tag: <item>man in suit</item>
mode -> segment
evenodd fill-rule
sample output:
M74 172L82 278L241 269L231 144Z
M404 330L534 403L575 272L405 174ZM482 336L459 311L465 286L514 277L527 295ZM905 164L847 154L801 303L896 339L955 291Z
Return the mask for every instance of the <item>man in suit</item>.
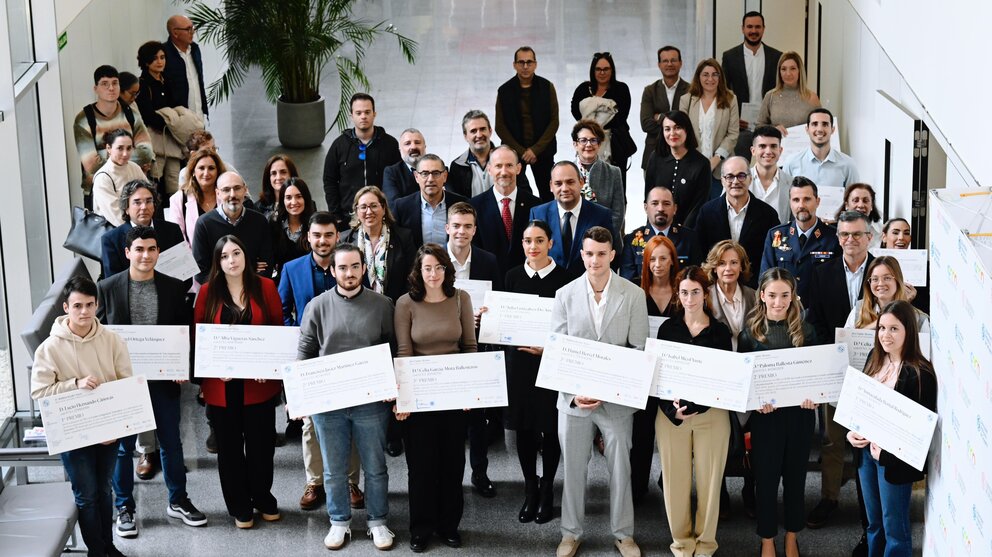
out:
M523 164L531 166L539 196L544 202L553 198L548 186L557 146L555 137L559 124L557 95L554 85L545 78L535 75L537 67L536 53L528 45L517 49L514 54L514 68L517 74L500 86L497 93L495 127L503 143L510 146L519 156ZM523 113L527 113L531 116L525 120Z
M193 42L194 28L192 21L187 17L180 15L174 15L167 20L168 39L164 42L166 58L164 74L165 84L170 90L173 100L204 118L208 115L207 97L204 85L201 52L198 44Z
M414 167L417 159L426 153L426 144L423 134L418 130L411 127L402 132L399 141L400 160L394 164L385 168L383 176L382 190L391 208L396 200L418 191L418 185L414 175Z
M532 194L529 187L518 187L518 181L522 171L517 154L508 146L501 146L491 150L487 171L493 181L493 188L474 197L469 201L476 211L478 224L473 244L495 255L500 276L504 276L508 270L525 262L525 256L522 245L523 233L528 223L531 209L541 203L539 199Z
M765 94L776 86L778 64L782 52L763 43L765 24L763 16L760 12L750 11L743 16L742 23L744 42L722 53L722 64L728 85L736 95L739 111L743 102L761 103ZM747 157L752 138L748 129L751 123L741 117L740 124L740 133L735 151L738 155Z
M136 180L123 185L120 196L120 203L124 224L105 233L101 239L102 247L101 255L103 276L109 277L128 268L129 263L125 255L125 239L128 232L135 226L152 226L156 231L160 251L164 251L184 241L182 232L177 224L154 217L160 201L155 185L149 182Z
M459 202L468 202L466 198L445 190L445 185L447 178L447 169L439 156L428 153L416 160L415 176L419 186L419 191L398 199L392 209L397 225L409 229L414 239L414 245L418 247L426 243L434 243L444 246L448 240L445 228L448 208Z
M681 52L677 47L668 45L661 48L657 51L658 66L663 78L645 87L643 91L640 107L640 118L642 131L646 133L645 147L642 157L642 168L646 171L652 153L657 149L658 145L667 146L661 139L661 122L665 113L678 109L680 99L688 90L690 84L680 77L682 65Z
M678 207L674 200L674 195L670 188L658 185L649 190L644 206L648 221L646 225L625 236L622 243L623 251L621 255L620 276L635 283L640 284L644 250L648 240L658 234L666 235L675 245L680 266L701 264L705 255L700 246L698 234L693 230L673 222Z
M778 214L780 224L788 222L792 217L790 207L790 189L792 181L792 177L786 170L780 169L778 164L782 153L782 132L773 126L759 126L755 131L751 147L751 156L755 163L751 170L751 184L748 189L756 197L774 208Z
M185 300L187 287L183 282L155 271L160 251L158 246L157 229L136 225L128 231L125 240L125 254L130 265L127 269L99 282L97 286L99 304L97 316L104 325L190 325L192 320L191 309ZM168 516L180 519L189 526L204 526L207 522L206 517L191 503L186 490L186 474L180 434L180 383L186 381L148 380L148 386L160 444L159 454L168 491L169 503L166 510ZM113 482L116 497L115 506L118 510L115 530L120 537L134 537L139 533L133 517L136 509L133 493L133 468L132 457L135 435L120 438Z
M615 234L612 230L612 219L610 211L604 207L594 203L583 202L581 192L584 182L576 164L570 161L560 161L552 167L550 188L556 200L531 208L530 219L544 220L551 227L553 244L549 253L558 265L571 271L576 277L582 270L581 242L576 240L581 239L585 231L597 225L611 231L611 242Z
M804 302L809 299L807 295L811 292L811 285L814 267L824 264L838 253L839 246L835 229L825 224L816 217L816 211L820 202L816 184L804 177L800 176L793 179L790 195L790 206L794 219L788 223L777 226L768 231L761 260L760 273L772 267L783 267L794 275L797 281L797 293Z
M840 214L837 226L837 234L843 254L819 266L813 273L810 299L803 302L809 308L808 321L815 327L818 340L822 343L835 343L835 329L844 325L851 310L862 297L865 283L868 278L866 270L874 257L868 251L872 238L871 227L866 216L856 211L845 211ZM848 430L833 420L835 409L830 405L825 405L825 422L830 443L824 445L821 451L822 477L820 502L807 516L807 526L815 529L825 526L838 506L839 493L843 482L844 459L848 451L846 436ZM867 518L862 502L861 511L863 529L867 527ZM863 501L859 484L859 502Z
M697 222L703 251L707 252L717 243L722 240L731 239L741 244L751 262L759 261L762 256L765 238L769 230L779 224L778 215L775 209L750 194L749 189L751 178L747 160L741 157L733 156L724 161L721 168L721 179L725 194L702 205ZM753 276L748 286L757 287L757 277Z
M603 436L610 475L610 522L615 544L623 557L640 557L640 551L633 539L634 520L629 458L634 408L602 401L577 393L560 392L557 406L559 413L559 434L564 464L564 481L561 524L562 538L557 550L557 557L573 557L583 539L583 525L585 514L585 493L592 444L597 427ZM615 256L611 234L606 228L595 226L586 230L581 237L581 255L586 273L557 291L552 313L552 332L643 350L648 331L646 303L643 290L613 273L610 266Z

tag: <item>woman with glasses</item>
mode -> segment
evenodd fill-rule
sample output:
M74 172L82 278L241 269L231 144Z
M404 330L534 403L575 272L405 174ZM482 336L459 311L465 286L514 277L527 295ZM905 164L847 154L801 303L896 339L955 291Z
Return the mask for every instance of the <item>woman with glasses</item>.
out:
M406 293L409 285L406 279L416 250L411 232L405 228L398 226L387 204L384 193L376 186L366 186L356 192L352 208L351 229L344 233L340 241L354 244L365 253L367 264L367 274L365 280L365 286L396 301L401 296Z
M445 545L455 548L462 546L458 530L463 511L462 479L464 475L468 412L461 410L396 413L397 420L406 422L405 444L408 469L411 550L418 553L426 550L432 535L437 534ZM437 244L427 243L418 250L408 277L410 291L397 299L394 319L398 357L427 356L477 352L477 347L472 301L468 293L455 288L455 271L446 249Z
M883 232L880 224L881 216L876 207L876 193L871 185L863 183L853 183L846 186L844 193L842 206L838 210L835 216L835 220L839 220L840 214L846 211L856 211L866 216L869 223L872 238L868 249L881 247Z
M860 328L873 329L877 328L879 314L883 308L896 301L911 301L906 287L898 260L890 256L883 256L873 259L866 269L865 273L867 278L864 284L862 297L856 303L849 315L845 324L846 328ZM917 328L921 333L930 333L929 316L918 309L914 308Z
M821 106L820 100L814 91L808 88L806 78L806 71L801 57L798 53L792 51L783 53L778 63L778 72L776 78L776 87L764 95L755 125L770 125L779 129L784 136L788 134L787 128L806 123L810 111Z
M307 236L308 225L310 217L316 210L308 185L303 179L294 177L287 180L279 189L280 200L276 205L275 210L269 220L275 261L273 277L277 277L284 263L309 253L309 244Z
M630 91L626 84L617 80L615 64L609 52L594 53L590 68L589 80L579 85L574 92L571 101L571 113L576 120L593 120L600 124L606 132L598 157L619 169L622 182L625 187L629 159L636 151L636 147L630 135L628 121L631 105Z
M262 186L256 209L268 218L276 211L281 199L281 191L284 183L291 178L298 178L299 174L295 163L288 155L276 154L268 160L263 171Z
M712 177L708 198L714 198L720 195L722 188L720 181L720 167L722 161L733 154L740 131L738 107L735 94L728 88L722 67L717 60L710 58L702 61L698 64L690 84L687 94L682 96L679 102L679 110L688 114L692 123L699 152L708 159Z
M602 205L611 211L613 230L620 231L624 230L624 221L626 206L624 183L622 177L622 171L615 166L602 160L599 155L607 135L601 125L592 120L581 120L572 127L571 135L576 153L576 164L585 183L581 191L584 200Z
M710 190L712 179L712 169L708 160L698 149L698 141L689 115L681 111L673 111L664 115L661 122L662 136L668 148L663 150L661 143L652 155L646 172L645 195L646 200L651 189L657 186L664 186L672 190L678 209L672 224L694 227L699 210L706 201Z
M913 554L910 512L910 507L913 483L925 478L925 471L919 471L854 431L849 431L846 439L855 449L855 457L862 488L862 496L868 517L867 542L869 556L909 556ZM874 346L865 365L864 373L891 389L932 411L936 412L938 384L932 364L923 356L919 343L918 312L906 301L895 301L883 307L878 316Z
M712 555L717 551L716 533L720 507L720 494L727 457L730 420L727 410L703 406L684 399L670 400L651 399L659 405L655 423L657 442L662 470L664 503L673 540L670 548L675 556ZM710 282L705 272L698 266L691 266L679 272L675 279L678 289L673 317L661 324L657 334L657 339L726 351L732 351L731 332L726 325L714 317L711 307ZM692 511L693 478L695 479L696 507L694 518Z

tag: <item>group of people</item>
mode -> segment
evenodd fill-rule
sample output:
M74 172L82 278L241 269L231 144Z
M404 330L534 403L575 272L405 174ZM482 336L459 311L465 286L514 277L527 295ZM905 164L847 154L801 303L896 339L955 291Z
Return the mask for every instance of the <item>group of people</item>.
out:
M654 447L660 454L664 500L675 556L713 555L718 522L730 509L725 477L732 431L750 432L751 456L741 496L756 520L762 556L776 555L779 482L784 488L786 555L799 556L798 531L825 526L837 507L846 453L854 451L865 533L854 554L903 555L911 546L908 511L911 483L922 476L871 442L833 422L833 410L812 403L740 414L683 400L651 400L639 410L534 385L544 349L479 346L476 332L483 312L455 282L460 279L491 280L494 289L553 298L552 331L643 350L647 336L716 349L752 352L833 342L835 327L876 328L875 347L864 372L932 409L937 395L933 369L920 352L918 333L928 329L926 290L906 284L896 257L872 257L869 247L910 248L911 232L904 218L881 223L873 187L859 182L853 160L830 146L834 117L807 87L801 57L764 46L762 14L750 11L742 20L744 43L697 66L690 84L680 78L681 52L670 45L657 51L662 78L644 89L641 105L647 223L625 235L626 172L636 148L629 134L630 93L608 52L594 54L588 81L577 87L572 99L574 158L557 159L558 100L553 83L537 75L537 56L530 46L515 50L512 77L497 91L494 127L481 109L467 112L460 123L468 149L449 163L428 151L424 134L410 127L395 138L376 125L375 99L362 92L350 98L352 123L329 147L322 176L327 211L320 211L291 157L277 154L265 162L258 198L253 200L244 177L221 158L209 131L191 131L179 156L164 156L148 138L167 131L159 109L178 104L205 115L201 67L188 18L169 19L170 42L143 44L137 114L118 98L120 73L106 65L95 72L98 101L83 111L75 129L83 166L93 177L93 208L117 226L103 237L103 280L75 278L65 287L65 311L36 355L31 390L36 398L124 378L132 373L125 345L104 324L166 325L202 323L300 326L300 360L388 343L397 358L503 349L507 356L508 408L402 414L388 400L311 416L287 415L301 429L306 483L299 504L306 511L326 503L331 526L323 544L339 550L351 536L352 509L366 509L368 534L378 549L390 549L387 454L407 461L410 548L422 553L435 535L447 546L459 548L467 442L473 490L487 498L497 494L487 471L487 449L494 430L514 430L525 496L517 520L541 524L553 521L555 476L564 460L559 557L574 556L582 542L588 467L594 446L607 458L611 533L622 556L640 555L633 531L634 507L648 492ZM272 487L280 381L207 378L199 382L226 508L238 529L282 518ZM91 555L120 555L112 536L136 536L131 436L62 454L80 510L80 526ZM208 522L187 495L179 428L179 385L153 380L149 385L158 430L138 438L138 477L149 478L161 467L169 493L168 515L196 527ZM822 498L807 516L804 503L806 474L818 411L829 438L822 444ZM192 252L200 272L185 283L154 270L160 253L184 242ZM785 129L805 123L811 147L780 167ZM822 188L843 188L843 204L825 220L818 211ZM741 104L761 102L755 123L741 119ZM658 330L648 330L648 316L668 317ZM523 172L529 165L535 181L533 191Z

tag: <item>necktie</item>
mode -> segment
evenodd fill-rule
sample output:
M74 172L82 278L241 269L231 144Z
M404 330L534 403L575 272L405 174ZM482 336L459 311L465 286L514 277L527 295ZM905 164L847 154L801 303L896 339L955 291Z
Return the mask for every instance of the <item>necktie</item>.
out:
M501 213L507 240L511 240L512 236L512 217L510 213L509 206L511 200L508 196L501 199L502 206Z
M808 238L805 234L800 234L799 239L800 250L801 252L804 248L807 242Z
M562 235L563 249L566 260L568 259L571 251L572 243L573 231L571 223L572 216L572 212L568 211L564 213L564 224L562 228Z

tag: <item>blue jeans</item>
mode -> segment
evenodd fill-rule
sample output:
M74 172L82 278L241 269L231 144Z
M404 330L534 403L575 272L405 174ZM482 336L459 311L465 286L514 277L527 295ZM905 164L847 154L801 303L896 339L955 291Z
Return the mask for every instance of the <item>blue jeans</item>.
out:
M912 483L902 484L891 484L884 479L884 468L871 456L869 448L862 449L861 462L858 470L862 486L864 502L868 518L867 537L870 557L900 557L913 555L910 519L909 515Z
M88 549L88 555L104 557L107 553L107 549L113 546L113 503L110 484L114 468L117 443L106 445L97 444L65 452L60 455L65 471L69 477L78 512L78 521L83 540Z
M354 407L322 413L311 416L318 438L324 465L324 483L327 496L327 508L331 525L349 525L351 520L350 494L348 484L348 465L353 439L357 447L365 477L365 497L367 513L367 524L369 528L385 524L388 517L388 475L385 456L386 432L391 405L387 403L375 402Z
M136 435L119 438L116 444L116 461L112 476L112 483L114 495L114 507L119 509L125 507L133 513L136 505L133 495L134 479L134 466L133 457L136 441Z

